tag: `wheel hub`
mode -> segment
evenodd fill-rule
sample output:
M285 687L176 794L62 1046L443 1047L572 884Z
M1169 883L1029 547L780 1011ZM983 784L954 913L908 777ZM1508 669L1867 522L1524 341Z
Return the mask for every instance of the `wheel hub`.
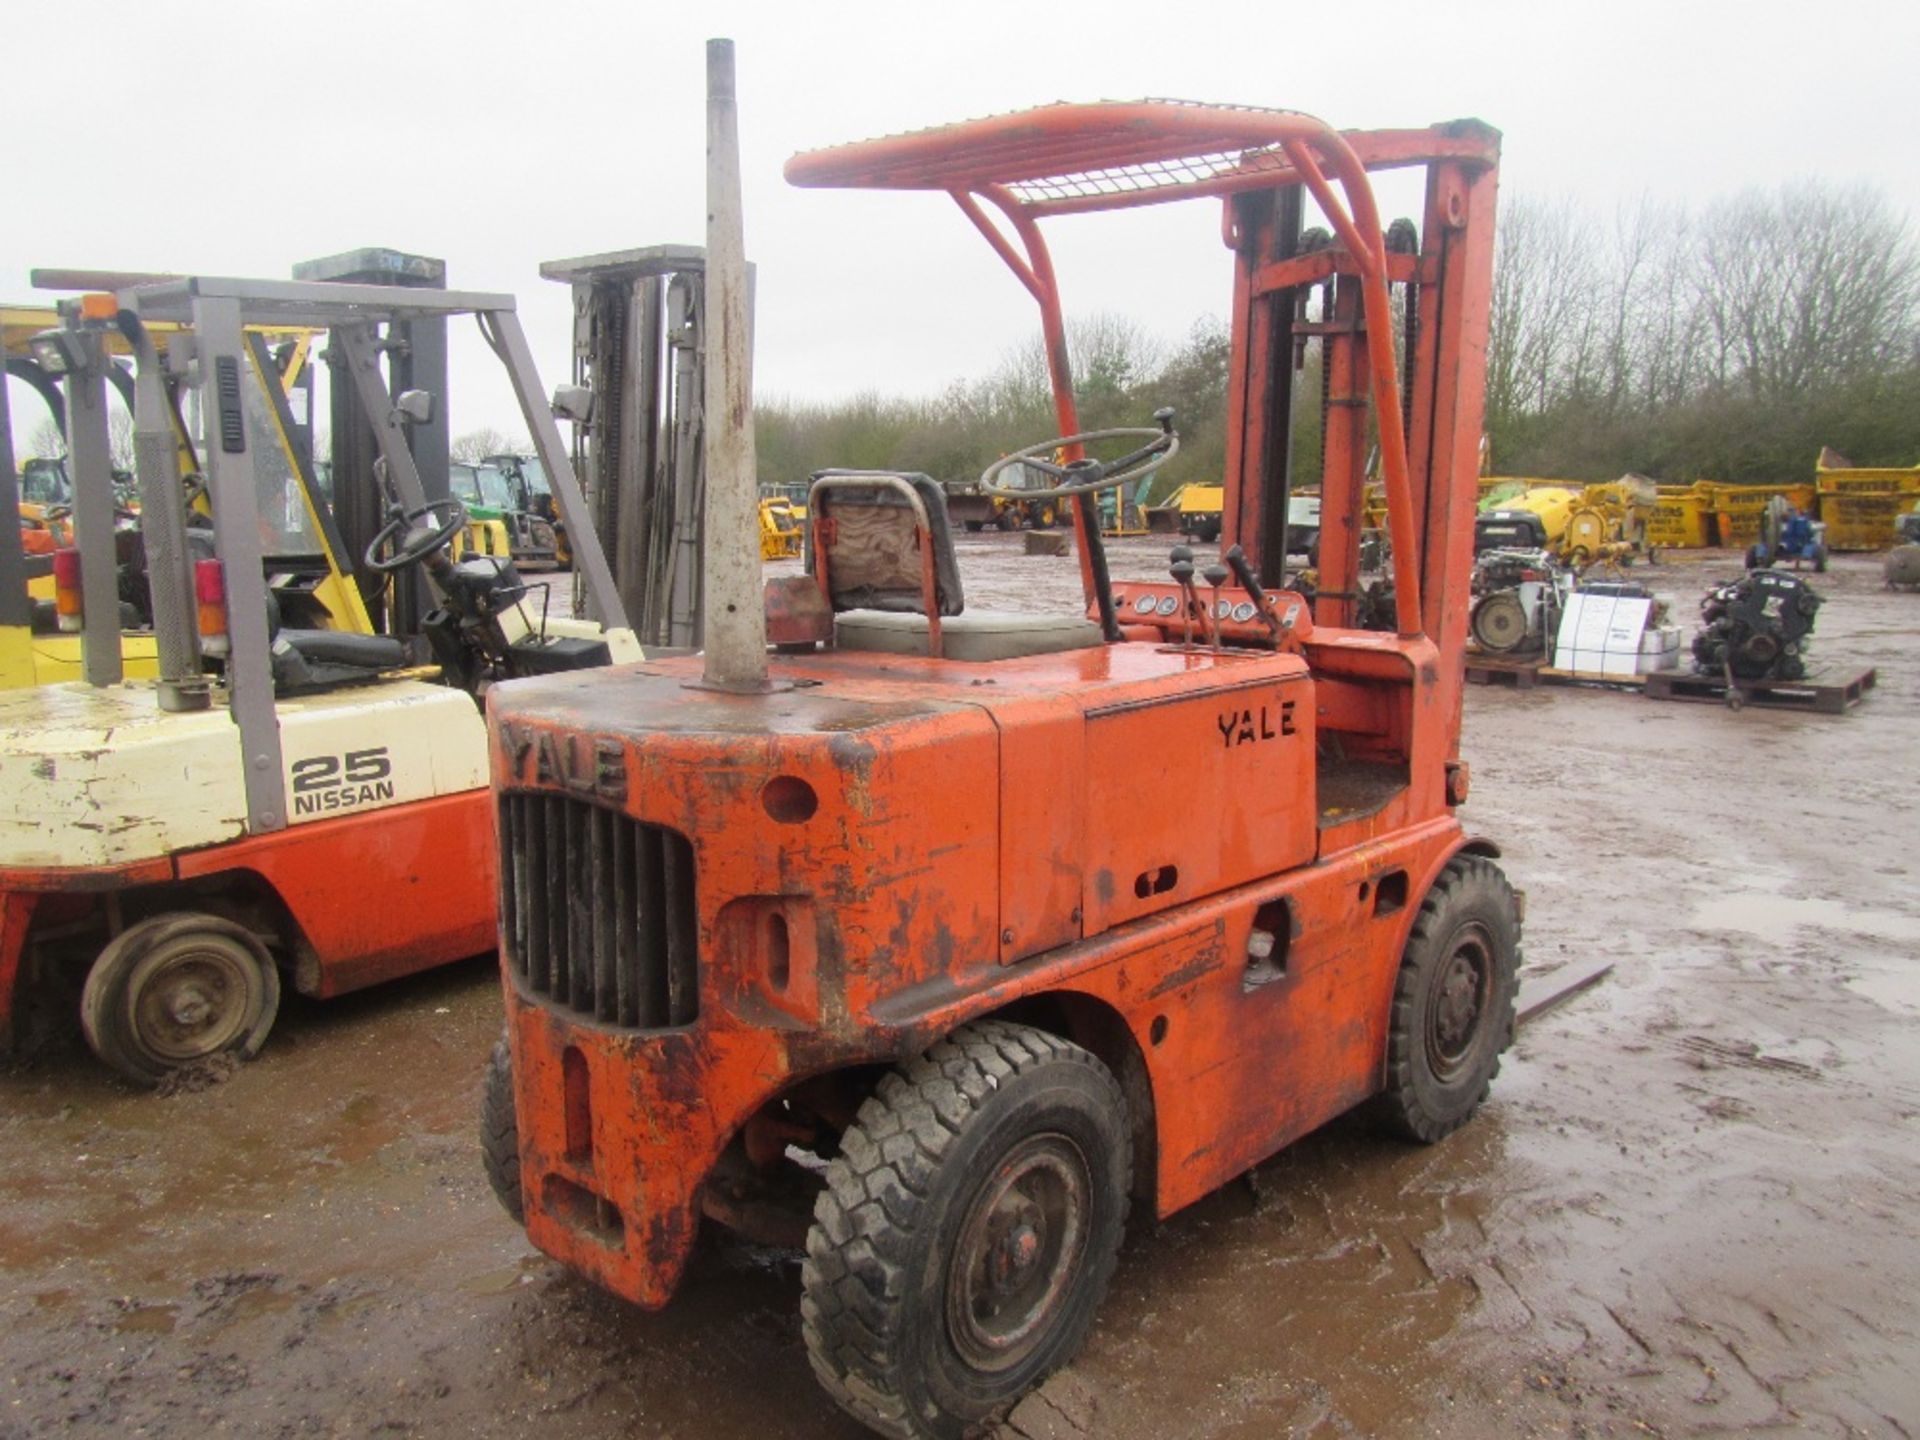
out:
M215 1001L198 982L188 982L174 986L162 1002L166 1014L175 1026L185 1029L195 1028L203 1024L215 1008Z
M244 956L215 947L181 946L135 979L128 998L128 1010L134 1041L147 1056L164 1065L184 1064L227 1048L242 1036L250 1023L251 975Z
M1041 1254L1044 1243L1044 1218L1040 1218L1037 1224L1023 1218L1006 1232L990 1253L988 1260L988 1279L996 1292L1004 1295L1017 1289L1030 1273Z
M987 1372L1015 1368L1043 1342L1071 1290L1087 1245L1092 1191L1090 1170L1078 1147L1063 1135L1030 1136L1011 1151L982 1186L961 1224L950 1262L947 1289L947 1327L957 1350L969 1363Z
M1429 1060L1435 1076L1444 1082L1453 1078L1466 1065L1478 1039L1493 977L1491 950L1485 937L1474 931L1460 937L1436 981L1429 1008L1427 1038Z

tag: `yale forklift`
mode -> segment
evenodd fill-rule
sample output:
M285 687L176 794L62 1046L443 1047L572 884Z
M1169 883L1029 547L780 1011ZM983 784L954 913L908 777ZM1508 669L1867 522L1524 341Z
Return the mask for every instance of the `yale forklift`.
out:
M584 521L584 509L509 295L363 284L186 277L62 303L60 324L35 339L63 373L74 497L74 547L57 557L58 611L80 640L80 680L0 691L0 1048L14 1039L22 1015L73 1013L96 1055L130 1079L155 1084L185 1066L257 1052L274 1020L283 984L322 998L489 950L496 934L493 836L480 697L495 680L639 657L603 556L583 523L575 531L582 576L606 624L573 620L501 557L450 558L467 518L458 499L428 500L406 435L445 399L413 388L395 395L381 367L394 326L471 314L505 368L564 512ZM342 379L372 430L389 508L363 553L365 568L396 585L424 573L434 598L418 639L372 631L309 452L289 439L297 427L265 334L287 328L328 333ZM125 673L104 392L113 348L131 352L140 528L152 622L153 678ZM197 475L183 475L172 388L194 393L205 422ZM331 624L327 588L342 593L358 624ZM21 561L0 533L0 594Z
M1434 1143L1465 1122L1485 1098L1513 1031L1522 915L1491 844L1462 828L1461 698L1491 267L1498 133L1479 123L1344 134L1297 112L1152 101L1064 105L803 154L785 167L792 184L945 192L1039 302L1061 434L1015 449L981 478L990 493L1014 462L1042 469L1075 515L1086 611L1061 617L969 608L937 484L912 473L824 472L811 487L807 576L768 583L764 610L733 584L718 519L734 479L710 452L707 655L506 684L489 695L507 1029L488 1073L481 1138L494 1188L539 1249L647 1308L670 1301L706 1222L805 1248L800 1319L814 1370L833 1399L876 1432L905 1438L971 1435L1077 1352L1111 1275L1129 1206L1166 1217L1344 1111L1364 1104L1399 1135ZM1178 448L1172 412L1139 429L1080 434L1045 219L1193 198L1218 204L1232 271L1232 369L1221 554L1175 550L1162 576L1115 579L1101 547L1098 496L1136 484ZM1312 603L1283 587L1293 336L1308 324L1327 340L1331 419L1322 467L1320 586ZM1389 632L1354 628L1369 436L1380 444L1398 614ZM1388 250L1367 172L1423 169L1426 208L1417 247ZM1311 197L1338 241L1301 251L1302 198ZM748 424L726 377L709 383L708 414ZM709 237L716 313L738 283ZM1413 311L1411 355L1396 347L1395 286ZM1295 303L1309 285L1331 290L1324 320Z

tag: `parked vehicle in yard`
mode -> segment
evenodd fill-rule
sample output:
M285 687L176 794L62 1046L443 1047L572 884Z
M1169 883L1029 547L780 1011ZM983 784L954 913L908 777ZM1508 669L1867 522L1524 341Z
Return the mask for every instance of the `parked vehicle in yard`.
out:
M547 525L552 531L553 563L562 568L571 568L574 560L565 517L556 503L550 481L538 456L504 453L486 457L481 463L495 467L506 477L512 498L512 508L522 511Z
M63 556L61 614L78 634L83 679L0 693L0 1046L12 1042L29 1010L68 1023L75 1010L94 1053L130 1079L150 1084L203 1060L255 1054L273 1023L283 985L322 998L489 950L495 939L496 878L484 725L476 701L496 679L638 657L604 561L585 529L576 531L584 577L608 626L550 617L505 557L448 558L467 521L460 500L427 501L402 427L430 415L436 399L417 389L392 396L379 368L382 326L474 313L494 337L567 513L582 509L509 296L419 288L194 277L85 298L50 335L67 364L75 548ZM328 328L379 447L390 507L364 561L380 577L428 574L436 603L414 637L371 632L357 586L327 588L341 574L339 534L310 457L291 441L292 414L256 321ZM105 336L122 336L135 355L135 439L157 679L124 677L103 382ZM195 382L208 431L202 452L210 528L188 522L196 495L179 469L169 378ZM194 367L167 351L190 331Z
M550 568L557 563L558 547L554 525L534 512L501 468L489 462L474 464L456 462L450 465L450 493L462 502L468 516L465 530L452 551L457 559L469 554L509 558L521 569Z
M766 619L709 539L707 655L502 686L489 699L500 839L506 1035L489 1068L481 1133L494 1188L539 1248L622 1297L656 1308L675 1295L704 1222L803 1247L801 1326L815 1373L834 1401L870 1428L899 1438L973 1435L1079 1349L1107 1287L1128 1213L1174 1213L1337 1114L1364 1103L1396 1134L1433 1143L1465 1123L1485 1097L1513 1030L1521 909L1487 842L1460 824L1468 777L1458 749L1491 268L1498 134L1478 123L1346 133L1291 111L1147 102L1058 106L795 156L786 173L795 185L947 192L1040 302L1060 435L1011 449L979 482L990 495L1013 463L1042 472L1021 497L1071 507L1087 611L1082 615L997 614L968 608L939 485L902 472L821 472L809 500L811 574L768 582ZM1233 366L1220 556L1177 550L1163 579L1110 576L1096 502L1170 459L1178 421L1081 434L1043 218L1187 198L1220 202L1234 263ZM1313 604L1281 587L1288 516L1265 457L1286 452L1293 348L1267 341L1331 275L1354 319L1327 329L1328 373L1354 377L1323 458L1320 590ZM1380 434L1398 618L1389 632L1354 629L1367 429ZM1425 168L1424 243L1388 252L1366 172L1394 165ZM746 284L725 259L731 149L710 143L708 304L721 315ZM1339 243L1295 256L1303 189L1328 213ZM716 450L750 420L742 387L708 407ZM710 99L709 135L731 136L731 54ZM1420 323L1411 362L1396 354L1392 288ZM728 505L734 478L716 462L708 503ZM742 473L738 517L746 543L752 476Z

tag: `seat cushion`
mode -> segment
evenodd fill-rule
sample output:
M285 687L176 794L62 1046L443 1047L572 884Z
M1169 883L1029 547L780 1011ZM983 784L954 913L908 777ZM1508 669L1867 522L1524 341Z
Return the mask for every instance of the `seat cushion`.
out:
M942 620L943 657L960 661L983 662L1091 648L1103 643L1099 626L1080 616L1057 616L970 609ZM839 649L925 655L928 649L928 623L924 615L855 609L835 616L835 645Z
M276 637L285 641L308 661L331 665L342 665L375 670L400 668L406 664L407 658L403 642L392 637L344 631L331 631L282 628Z

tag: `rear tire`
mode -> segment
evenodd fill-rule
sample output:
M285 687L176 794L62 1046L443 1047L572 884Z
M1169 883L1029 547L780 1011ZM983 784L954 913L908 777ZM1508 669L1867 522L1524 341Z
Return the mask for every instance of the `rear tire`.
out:
M521 1166L508 1037L504 1031L491 1050L483 1080L479 1129L483 1166L489 1185L502 1206L515 1222L525 1225Z
M965 1027L883 1079L844 1135L816 1208L803 1271L802 1329L817 1378L840 1406L869 1427L900 1440L953 1440L974 1433L1079 1351L1110 1281L1127 1212L1132 1163L1125 1100L1110 1071L1090 1052L1042 1031L992 1020Z
M1375 1117L1392 1132L1421 1143L1437 1142L1464 1124L1483 1101L1513 1035L1521 936L1515 893L1501 870L1484 856L1460 855L1451 860L1426 894L1406 944L1393 998L1388 1039L1386 1088L1374 1103Z
M259 1052L277 1014L281 988L277 968L260 940L240 924L206 913L178 912L152 917L126 928L104 948L89 971L81 1000L82 1027L90 1047L103 1062L139 1084L156 1085L172 1072L227 1053L247 1060Z

